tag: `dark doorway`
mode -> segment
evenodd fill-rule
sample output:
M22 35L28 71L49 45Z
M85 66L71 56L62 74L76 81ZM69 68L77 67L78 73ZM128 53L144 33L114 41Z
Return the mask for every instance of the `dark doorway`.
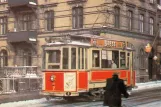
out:
M149 56L148 61L148 67L149 79L152 79L152 73L153 63L152 65L153 60L152 56Z

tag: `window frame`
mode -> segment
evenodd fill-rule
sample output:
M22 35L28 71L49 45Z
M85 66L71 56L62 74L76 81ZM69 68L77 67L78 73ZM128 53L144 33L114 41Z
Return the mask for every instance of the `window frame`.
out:
M154 35L154 19L155 18L151 17L149 19L149 31L150 35Z
M42 65L46 66L42 68L49 69L48 65L53 65L57 64L55 63L51 63L49 64L48 57L49 59L49 53L48 55L47 51L52 50L60 50L61 53L59 54L61 55L60 60L60 64L59 62L60 68L58 69L53 69L56 70L61 70L59 69L63 70L75 70L77 69L82 70L87 69L88 65L87 64L88 58L87 60L88 56L87 58L87 52L88 52L86 47L70 46L63 46L59 47L47 47L43 50L45 50L45 54L44 59L45 57L45 62L43 62L44 64ZM63 68L63 48L68 48L68 67L66 68L67 69ZM72 52L72 48L75 48L76 50L76 67L72 69L72 57L71 59ZM80 47L80 56L78 56L78 51ZM84 50L84 52L82 55L82 50ZM79 63L79 59L80 57L80 61ZM79 65L80 63L80 67L79 69ZM84 60L81 59L84 58ZM83 56L85 57L82 57Z
M139 66L140 64L140 69L145 69L146 67L145 58L146 60L144 49L142 47L139 51L140 53L139 52L140 57L139 64L140 62Z
M76 29L83 28L83 7L79 6L80 7L73 7L72 10L72 29Z
M33 13L29 12L27 13L21 14L19 20L20 21L16 24L20 23L21 27L20 25L20 30L23 31L27 31L36 29L36 23L37 25L36 20L36 15Z
M45 29L46 31L50 31L54 30L54 11L52 10L48 10L50 11L45 11Z
M144 33L144 14L140 14L139 17L139 31L140 33Z
M0 34L3 35L7 33L8 27L8 20L7 16L3 16L5 17L0 17Z
M7 50L3 49L0 51L0 68L6 66L8 66L8 54Z
M133 11L129 10L128 11L128 28L129 30L133 30Z
M114 17L114 27L116 28L120 28L120 7L114 7L114 14L115 12Z

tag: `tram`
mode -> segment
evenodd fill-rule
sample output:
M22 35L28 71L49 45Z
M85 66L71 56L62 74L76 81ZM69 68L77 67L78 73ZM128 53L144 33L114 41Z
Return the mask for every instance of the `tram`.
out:
M133 56L134 48L132 44L126 41L111 40L105 37L98 36L94 35L79 35L75 36L67 36L51 37L49 41L43 47L43 71L42 69L43 77L42 94L47 95L53 97L57 97L57 96L61 97L68 98L76 96L88 95L93 96L101 96L104 91L105 83L107 78L111 78L114 72L119 74L119 78L123 79L126 85L129 89L135 86L135 72L133 68Z

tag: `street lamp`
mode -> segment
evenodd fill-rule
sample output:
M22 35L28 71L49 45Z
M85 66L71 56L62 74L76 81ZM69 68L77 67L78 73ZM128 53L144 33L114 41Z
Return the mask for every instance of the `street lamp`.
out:
M153 58L154 61L155 59L155 61L159 58L155 55Z
M145 47L145 52L150 53L152 48L150 44L148 43Z

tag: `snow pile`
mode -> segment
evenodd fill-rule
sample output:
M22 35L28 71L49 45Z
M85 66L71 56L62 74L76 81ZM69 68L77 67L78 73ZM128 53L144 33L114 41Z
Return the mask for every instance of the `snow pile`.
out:
M132 91L136 91L148 89L159 88L160 87L161 89L161 81L151 81L153 82L140 83L136 83L136 88L133 88Z
M38 100L37 99L33 100L23 101L16 102L12 102L8 103L0 104L0 107L29 107L29 105L38 104L41 102L41 103L45 103L47 101L45 100L47 99L43 98Z
M38 78L38 77L35 73L31 74L33 73L27 73L25 77L26 78Z

